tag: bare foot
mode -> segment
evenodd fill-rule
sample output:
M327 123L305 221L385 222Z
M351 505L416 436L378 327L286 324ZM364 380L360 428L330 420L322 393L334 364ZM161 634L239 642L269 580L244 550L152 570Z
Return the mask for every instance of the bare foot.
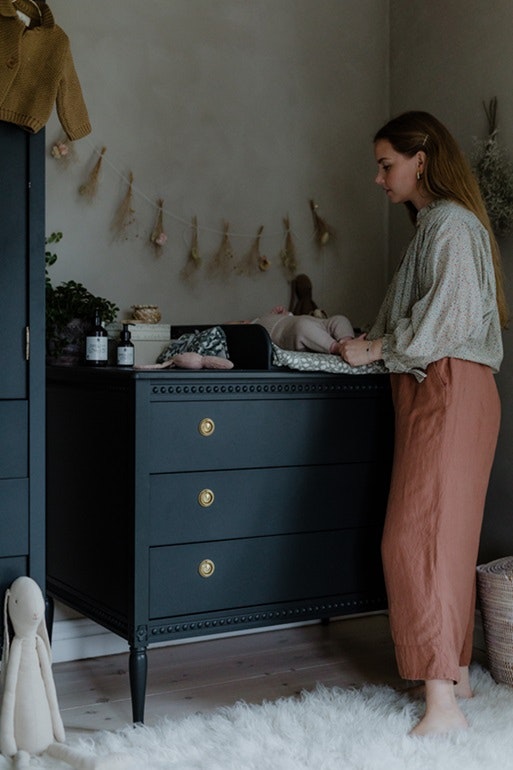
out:
M428 711L415 727L410 731L410 735L415 736L424 736L440 734L468 728L468 723L465 717L459 708L453 709L436 710L431 713Z
M426 702L426 712L417 725L411 730L410 735L420 736L434 735L467 728L468 723L456 700L455 686L451 680L427 680L425 684Z

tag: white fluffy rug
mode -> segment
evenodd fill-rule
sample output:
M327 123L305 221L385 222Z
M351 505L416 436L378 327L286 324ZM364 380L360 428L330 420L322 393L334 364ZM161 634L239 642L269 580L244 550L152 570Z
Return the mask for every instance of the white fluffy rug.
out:
M206 716L195 715L179 721L164 720L154 727L128 726L116 732L102 732L80 742L70 740L70 744L94 761L88 767L98 766L123 770L479 770L513 770L513 687L496 684L484 669L475 665L471 670L475 697L461 704L472 727L467 730L437 738L411 738L407 734L422 712L422 703L414 701L390 688L369 685L356 689L327 688L320 686L313 692L256 706L239 703ZM47 770L69 770L69 765L44 755L30 760L29 767ZM0 770L12 767L5 758L0 758Z

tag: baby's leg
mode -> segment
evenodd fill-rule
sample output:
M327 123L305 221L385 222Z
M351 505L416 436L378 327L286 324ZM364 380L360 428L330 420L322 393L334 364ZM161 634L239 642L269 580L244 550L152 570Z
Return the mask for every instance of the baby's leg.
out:
M276 344L285 349L292 350L329 353L334 340L325 327L325 319L319 319L312 316L303 315L301 316L291 316L284 318L276 328L279 338L275 340Z
M342 315L335 315L324 320L324 323L328 332L334 340L339 341L345 338L352 338L355 336L353 327L348 318Z

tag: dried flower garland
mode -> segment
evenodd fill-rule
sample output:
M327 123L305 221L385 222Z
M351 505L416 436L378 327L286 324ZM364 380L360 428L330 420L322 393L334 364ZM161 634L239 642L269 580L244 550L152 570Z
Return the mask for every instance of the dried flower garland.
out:
M85 183L79 187L79 193L90 201L94 199L97 193L100 172L104 155L106 151L106 147L103 147L98 158L91 171Z
M229 235L230 225L226 220L223 224L223 237L219 248L210 261L207 267L208 273L212 276L226 277L233 271L233 265L234 255Z
M167 236L163 227L163 199L158 199L157 204L158 211L152 232L150 236L150 240L158 254L167 240Z
M483 103L484 110L488 121L488 137L483 140L474 139L474 151L472 157L472 166L480 187L493 230L496 236L505 236L513 230L513 163L498 142L497 113L497 98L495 97L487 105Z
M133 202L133 175L130 171L128 182L128 189L115 215L112 225L112 230L116 233L117 237L122 237L127 238L127 233L128 229L135 221L135 211L132 206Z
M316 241L319 247L325 246L328 242L333 232L326 222L318 213L318 205L312 200L310 200L310 207L312 214L314 225L314 232Z
M66 136L62 136L54 143L51 149L51 156L63 166L67 166L76 160L76 155L74 145L74 143L69 141Z
M282 267L286 278L290 281L295 277L297 270L296 250L291 230L289 217L288 216L283 219L283 223L285 228L285 242L279 256Z
M263 271L267 270L270 266L270 262L266 257L261 255L260 250L260 243L261 237L264 227L260 226L248 252L243 258L235 267L235 272L240 275L254 275L258 270Z
M189 280L197 273L202 261L199 252L198 224L196 215L192 218L191 231L192 229L191 244L186 263L182 269L180 274L183 280Z

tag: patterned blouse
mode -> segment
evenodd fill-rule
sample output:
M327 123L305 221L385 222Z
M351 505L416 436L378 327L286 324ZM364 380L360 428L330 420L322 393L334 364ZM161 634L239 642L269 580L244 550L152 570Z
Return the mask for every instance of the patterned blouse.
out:
M429 363L445 357L453 357L489 365L495 373L499 370L503 355L501 331L497 305L495 279L488 233L473 213L457 203L446 200L437 200L421 209L417 216L417 229L393 278L375 322L368 335L368 339L383 338L383 358L386 368L392 372L411 372L420 381L426 377L425 370Z

